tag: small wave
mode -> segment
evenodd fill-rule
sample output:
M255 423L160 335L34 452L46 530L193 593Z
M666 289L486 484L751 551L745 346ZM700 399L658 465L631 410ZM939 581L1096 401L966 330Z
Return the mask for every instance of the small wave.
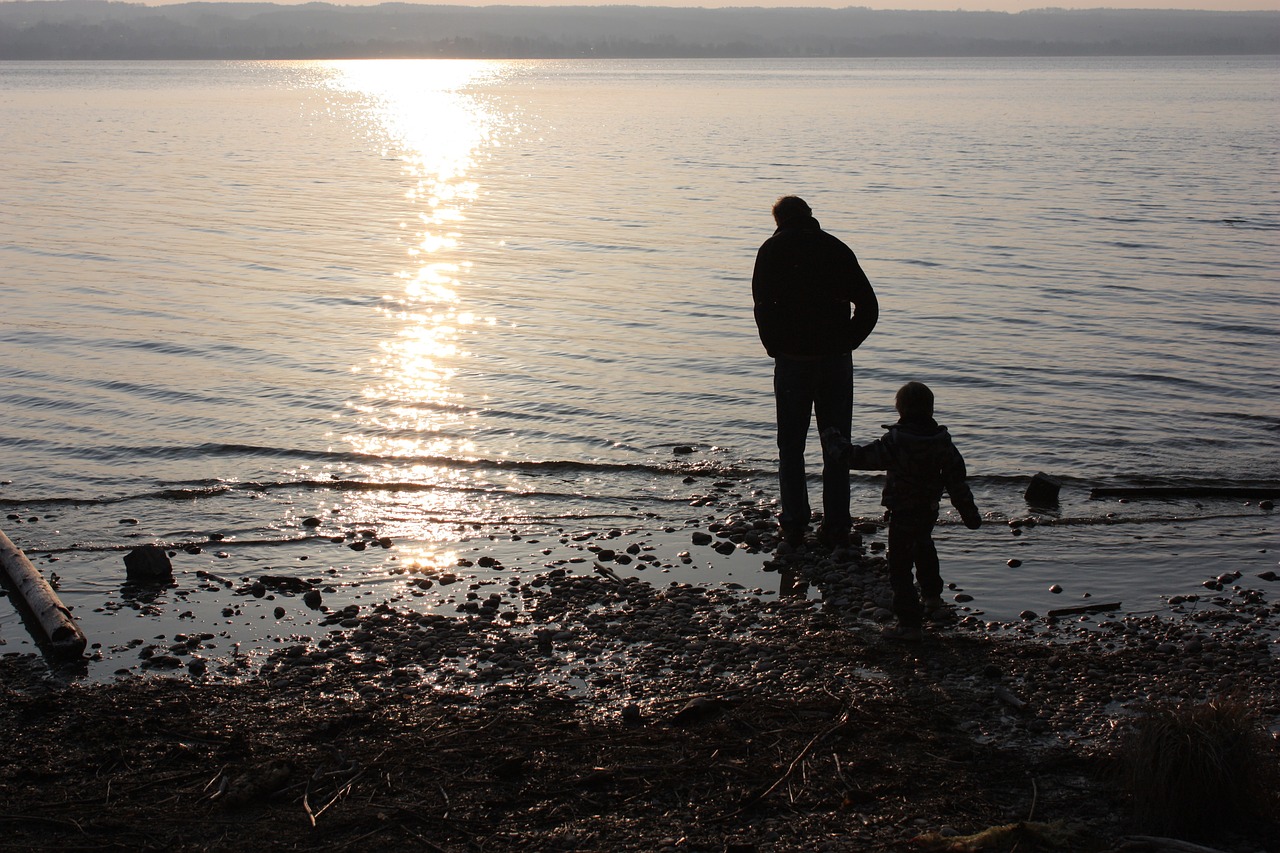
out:
M151 543L163 548L180 550L192 545L216 545L219 550L231 550L238 547L262 547L281 546L313 541L327 538L322 535L308 534L308 535L274 538L237 539L219 540L194 539L174 540L159 540ZM76 543L72 545L50 548L33 549L41 554L62 555L78 553L103 553L126 552L138 547L137 541L123 544Z
M1273 222L1254 220L1239 218L1224 218L1220 220L1207 220L1211 223L1217 223L1232 228L1244 230L1254 230L1267 231L1280 229L1280 222Z
M81 507L104 506L145 500L184 501L219 496L235 490L236 486L229 484L220 484L207 486L194 487L164 488L152 491L123 495L88 498L59 497L47 498L0 498L0 507L5 508L40 507Z
M369 480L336 476L325 478L201 482L196 484L173 485L121 495L90 497L0 497L0 509L32 511L64 507L101 507L147 501L186 502L238 494L286 491L315 491L413 493L419 492L490 493L498 489L505 498L544 499L571 497L578 501L588 497L578 492L564 492L537 487L537 476L528 482L530 488L513 490L481 484L466 486L438 482ZM700 481L721 478L747 479L764 475L772 476L774 472L705 462L656 464L611 464L607 463L462 460L424 458L403 461L413 464L422 464L430 460L444 467L489 470L518 470L540 475L574 476L585 473L628 476L696 478ZM380 457L371 457L380 462L387 461Z
M1043 517L1038 520L1037 526L1054 527L1095 527L1118 526L1145 526L1169 524L1183 524L1191 522L1205 522L1240 519L1244 513L1215 513L1202 515L1168 514L1129 516L1081 516ZM956 524L963 523L957 520Z
M466 458L432 455L390 456L349 451L317 450L245 444L205 443L196 445L111 448L120 456L184 460L202 456L263 458L326 462L334 464L363 464L419 466L436 466L454 469L507 470L559 473L566 472L670 475L676 473L691 473L698 476L753 476L765 473L753 467L745 467L739 463L700 458L696 455L700 448L696 445L687 445L690 458L661 462L615 462L588 460L555 460Z

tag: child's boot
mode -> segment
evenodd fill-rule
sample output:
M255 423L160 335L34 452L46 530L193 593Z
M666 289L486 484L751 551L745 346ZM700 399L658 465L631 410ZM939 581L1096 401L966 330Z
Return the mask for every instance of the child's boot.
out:
M923 641L923 632L921 627L907 625L903 623L898 623L892 626L885 627L881 632L882 638L898 642L909 643L919 643Z

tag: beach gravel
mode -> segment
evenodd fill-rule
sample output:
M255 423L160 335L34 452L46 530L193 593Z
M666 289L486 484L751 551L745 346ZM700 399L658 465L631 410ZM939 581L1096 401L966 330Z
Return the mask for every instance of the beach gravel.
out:
M509 584L502 595L474 589L454 617L383 604L328 612L326 637L282 644L260 660L178 658L200 648L200 634L147 645L148 670L105 684L82 684L29 655L0 657L0 723L8 736L0 760L5 850L101 849L218 851L410 849L457 851L863 851L960 848L957 840L1009 824L1023 827L1019 850L1119 851L1135 831L1116 761L1125 732L1148 710L1209 700L1238 702L1263 731L1262 778L1275 778L1280 681L1276 658L1277 608L1259 595L1225 597L1213 606L1185 599L1165 614L1109 618L1105 623L1036 619L999 629L972 616L939 618L920 645L899 646L878 638L886 600L883 559L853 547L832 552L813 546L773 556L768 532L727 520L723 529L769 557L769 569L790 578L792 594L773 598L748 589L654 584L587 564L551 569ZM1275 787L1203 842L1238 853L1278 850Z

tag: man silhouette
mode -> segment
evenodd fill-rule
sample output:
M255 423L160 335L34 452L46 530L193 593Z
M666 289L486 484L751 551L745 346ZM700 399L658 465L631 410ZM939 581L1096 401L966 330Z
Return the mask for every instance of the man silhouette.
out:
M784 538L793 548L802 544L811 516L806 483L804 455L811 415L816 415L818 432L834 427L847 439L850 435L852 406L852 353L876 327L879 311L877 298L853 251L837 238L823 231L807 203L796 195L780 197L771 209L777 229L758 251L752 281L755 317L762 344L775 362L774 381L779 458L780 522ZM818 533L820 543L834 548L848 543L850 523L848 470L842 466L823 464L823 521Z

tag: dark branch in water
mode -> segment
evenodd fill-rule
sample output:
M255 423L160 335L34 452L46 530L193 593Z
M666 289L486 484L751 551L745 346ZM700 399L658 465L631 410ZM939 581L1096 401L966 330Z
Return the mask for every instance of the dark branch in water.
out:
M1175 498L1211 498L1209 497L1259 499L1280 497L1280 485L1255 487L1203 486L1135 487L1112 487L1094 488L1091 492L1091 499L1106 498L1148 498L1152 499Z

